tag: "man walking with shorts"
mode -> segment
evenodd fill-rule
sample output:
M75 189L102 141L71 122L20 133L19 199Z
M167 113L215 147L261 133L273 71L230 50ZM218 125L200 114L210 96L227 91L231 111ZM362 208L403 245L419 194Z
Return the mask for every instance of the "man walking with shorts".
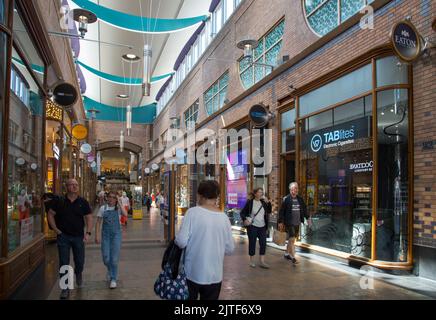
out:
M295 241L299 234L300 223L304 223L304 218L308 218L307 212L307 208L303 198L298 195L298 184L295 182L291 182L289 186L290 194L285 197L284 198L280 208L278 222L278 226L280 230L285 229L289 237L287 247L287 251L284 258L290 260L293 264L297 264L298 262L295 257Z

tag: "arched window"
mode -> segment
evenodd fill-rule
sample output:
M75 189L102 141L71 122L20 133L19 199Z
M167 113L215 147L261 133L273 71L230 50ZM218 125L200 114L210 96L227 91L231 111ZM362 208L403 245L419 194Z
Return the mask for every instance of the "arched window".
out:
M308 23L313 32L320 36L323 36L338 26L344 21L351 17L363 8L375 0L303 0L303 9Z

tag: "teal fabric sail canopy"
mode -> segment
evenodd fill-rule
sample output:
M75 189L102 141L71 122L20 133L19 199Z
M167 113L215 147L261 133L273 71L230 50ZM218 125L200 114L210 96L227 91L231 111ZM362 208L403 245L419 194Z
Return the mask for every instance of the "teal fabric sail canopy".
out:
M33 64L31 66L33 70L34 71L41 74L44 74L44 68L45 67ZM13 60L22 66L25 67L25 65L23 61L22 60L15 57L12 57Z
M95 69L89 66L78 60L75 62L90 72L96 75L101 78L114 83L126 85L142 85L144 79L140 78L130 78L126 77L126 78L119 76L106 73ZM154 83L164 79L167 78L173 74L174 73L169 73L162 75L156 76L151 78L151 83Z
M208 15L179 19L160 19L143 17L129 14L118 11L99 5L88 0L71 0L77 5L82 8L93 12L101 20L108 24L110 24L119 28L135 32L148 33L169 33L179 31L190 27L200 22L205 21L209 17Z
M122 122L126 120L126 108L124 108L103 104L87 97L85 95L83 98L84 107L86 111L93 109L100 111L96 115L95 120L111 121L118 122ZM137 107L132 108L132 123L143 124L152 124L156 115L156 103L151 103L153 104ZM90 118L90 114L91 113L87 112L87 118Z

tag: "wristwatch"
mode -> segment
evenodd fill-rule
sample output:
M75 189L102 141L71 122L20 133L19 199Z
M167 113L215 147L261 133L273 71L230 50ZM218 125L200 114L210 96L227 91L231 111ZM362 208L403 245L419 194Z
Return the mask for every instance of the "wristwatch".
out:
M91 236L91 232L86 232L87 235Z

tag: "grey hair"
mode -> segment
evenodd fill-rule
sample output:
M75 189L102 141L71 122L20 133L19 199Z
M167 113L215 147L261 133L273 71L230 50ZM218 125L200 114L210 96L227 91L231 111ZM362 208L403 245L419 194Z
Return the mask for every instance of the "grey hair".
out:
M298 183L296 182L291 182L289 185L289 189L293 188L292 187L292 186L296 186L298 189Z

